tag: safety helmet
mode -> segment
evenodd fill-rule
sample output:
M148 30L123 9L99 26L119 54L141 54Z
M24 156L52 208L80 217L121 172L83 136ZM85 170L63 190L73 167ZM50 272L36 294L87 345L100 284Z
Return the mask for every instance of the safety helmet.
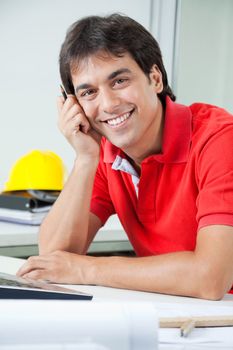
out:
M60 191L63 187L65 179L65 167L61 159L58 155L53 152L49 151L34 150L19 158L13 166L10 172L8 180L5 184L4 191L13 191L28 190L32 189L37 190L55 190Z

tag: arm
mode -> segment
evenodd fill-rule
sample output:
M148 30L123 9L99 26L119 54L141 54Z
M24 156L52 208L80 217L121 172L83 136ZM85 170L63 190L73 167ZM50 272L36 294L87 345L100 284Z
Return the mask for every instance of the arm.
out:
M44 220L40 228L39 237L39 248L40 254L46 254L58 250L62 250L81 254L85 254L89 245L102 224L99 218L93 214L89 212L89 208L93 181L95 173L95 167L94 167L88 163L81 162L77 162L74 167L64 188L59 197L53 206L51 211Z
M95 234L101 226L101 222L95 215L91 214L89 209L93 184L95 175L99 160L99 149L100 137L91 127L82 109L74 96L69 96L65 103L62 97L58 99L59 125L60 129L75 150L76 154L76 158L73 169L63 190L47 216L41 226L39 236L39 244L40 254L44 254L59 250L74 252L81 254L85 253L91 241Z
M141 258L130 259L117 257L111 257L107 265L103 258L97 263L95 276L98 284L115 287L140 290L170 294L203 298L215 300L221 299L226 292L233 286L233 227L220 225L215 225L203 228L199 231L196 248L194 252L186 251Z
M25 265L19 270L19 275L29 278L42 279L63 283L86 284L93 284L121 288L178 295L196 297L215 300L221 299L226 292L230 289L233 283L233 227L220 225L215 225L203 228L199 231L196 248L194 252L188 251L179 252L147 257L138 258L116 257L98 257L82 256L65 252L56 252L51 255L39 257L31 257Z

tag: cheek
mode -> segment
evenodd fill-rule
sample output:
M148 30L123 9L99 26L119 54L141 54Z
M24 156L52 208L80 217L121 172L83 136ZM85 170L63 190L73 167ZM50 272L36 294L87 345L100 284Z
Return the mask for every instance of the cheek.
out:
M126 101L130 103L137 104L140 99L141 93L140 95L140 90L137 88L129 87L131 88L124 89L120 91L119 92L119 97L120 97L122 101Z
M138 101L140 103L146 102L144 103L155 103L157 96L156 92L152 84L144 83L146 84L135 84L129 88L124 90L123 91L123 96L130 101L135 103L136 105Z
M155 88L154 84L150 83L146 88L144 94L145 99L144 99L147 104L149 108L156 108L156 107L158 104L158 99L159 101Z
M128 97L128 100L136 105L137 109L138 109L139 113L147 113L152 109L156 108L158 101L157 95L151 87L144 87L144 88L140 86L139 88L134 89L134 91L132 91Z

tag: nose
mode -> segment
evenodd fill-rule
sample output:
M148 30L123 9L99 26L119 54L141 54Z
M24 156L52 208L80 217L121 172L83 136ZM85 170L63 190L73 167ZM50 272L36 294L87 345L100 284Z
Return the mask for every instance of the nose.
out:
M102 111L107 114L112 114L117 113L118 109L119 111L119 107L121 104L121 100L119 95L118 92L110 89L106 90L101 92L101 99L100 104Z

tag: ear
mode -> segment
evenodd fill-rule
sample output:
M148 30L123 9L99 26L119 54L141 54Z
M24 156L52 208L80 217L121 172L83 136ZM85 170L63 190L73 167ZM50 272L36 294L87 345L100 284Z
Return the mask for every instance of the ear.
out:
M157 66L158 65L153 65L150 72L149 76L150 78L151 84L153 84L155 91L157 94L162 92L163 91L163 87L162 74Z

